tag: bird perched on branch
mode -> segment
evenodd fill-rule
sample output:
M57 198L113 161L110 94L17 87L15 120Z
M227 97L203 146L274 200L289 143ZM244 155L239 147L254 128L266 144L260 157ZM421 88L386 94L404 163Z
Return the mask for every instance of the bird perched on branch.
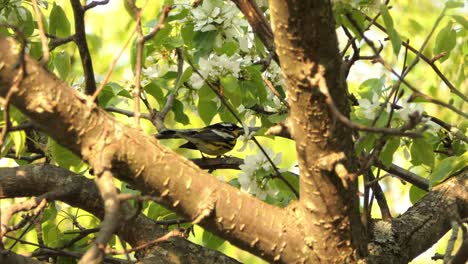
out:
M176 130L170 129L164 130L157 134L156 138L160 139L181 138L189 141L178 148L194 149L209 155L220 156L233 149L239 136L244 134L244 129L233 123L222 122L197 129L186 129ZM256 128L252 128L251 131L256 131Z

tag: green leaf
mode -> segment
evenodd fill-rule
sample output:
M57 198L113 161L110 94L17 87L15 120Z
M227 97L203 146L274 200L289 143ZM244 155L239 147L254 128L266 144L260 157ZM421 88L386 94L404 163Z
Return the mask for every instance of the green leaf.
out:
M459 8L464 7L464 3L460 1L456 1L450 0L446 2L445 7L448 8Z
M18 21L10 21L10 23L16 24L22 31L23 35L26 37L30 37L33 33L35 28L35 24L31 12L27 9L21 6L17 8L19 9L15 9L14 12L16 15L16 20ZM0 10L2 9L0 3Z
M449 57L450 52L452 51L456 44L456 32L453 28L452 22L449 22L444 28L440 30L436 38L436 42L435 44L434 51L433 49L434 54L439 54L443 52L447 52L447 55L446 55L439 59L441 63L442 62L448 59Z
M166 103L165 102L164 94L160 86L159 86L154 82L152 82L147 85L144 88L145 91L158 101L159 105L162 106Z
M256 104L258 103L257 97L255 93L256 93L257 88L256 83L248 80L249 81L244 81L240 82L240 93L242 96L242 104L247 108L251 107Z
M339 19L342 23L345 26L353 32L354 36L361 40L362 38L361 31L362 33L365 28L365 18L364 14L360 11L355 9L347 8L345 8L342 12L341 16L339 16ZM354 20L359 28L355 27L354 23L351 23L347 17L346 18L345 14L351 14L352 19Z
M358 140L355 148L357 154L361 154L364 151L368 152L371 150L372 150L374 143L377 138L377 135L375 134L365 134L363 137L363 139Z
M212 249L217 249L226 241L222 239L208 231L204 230L203 229L202 241L204 246L205 246Z
M215 43L215 39L217 35L217 31L213 31L203 32L198 31L194 33L193 44L194 42L194 47L197 51L198 56L204 56L210 53L213 49Z
M14 147L15 147L15 153L16 157L17 157L21 156L24 152L25 151L26 135L24 131L13 131L15 132L11 132L9 135L12 139Z
M358 94L364 99L368 99L370 102L373 98L374 93L375 93L380 96L384 87L385 82L384 81L383 77L381 78L374 78L368 79L361 83L361 84L358 89Z
M54 201L53 201L49 203L49 205L44 211L43 221L51 221L55 219L58 213L56 206Z
M392 163L394 154L398 148L400 144L400 138L398 137L393 137L389 139L382 150L382 152L380 154L380 159L385 166L390 166Z
M184 113L184 106L182 102L176 99L174 99L174 101L172 109L175 115L175 120L179 123L186 125L190 123L189 117Z
M289 114L274 114L269 116L268 115L268 120L272 123L276 123L283 122L287 119L288 115Z
M11 138L13 145L15 148L15 155L18 157L22 155L25 151L26 135L24 131L16 131L9 134L9 138ZM11 125L15 126L20 124L26 120L26 117L15 107L11 105L9 106Z
M36 59L38 60L42 55L42 44L39 42L31 41L30 44L29 55L30 55Z
M170 43L172 40L172 38L170 36L171 30L172 32L172 28L171 24L166 23L164 27L160 29L153 39L152 40L153 44L159 49L160 49L162 44L166 43Z
M401 40L399 35L395 29L394 30L393 20L390 14L386 5L382 4L380 7L382 17L390 39L393 49L395 55L399 55L398 54L401 48Z
M162 206L157 204L153 202L150 202L148 207L147 210L147 214L149 218L154 219L171 219L175 218L176 214L169 210L168 210Z
M188 25L184 25L181 30L181 34L182 38L184 41L185 45L186 45L190 48L194 47L193 46L193 39L195 34L194 27L193 25L189 24Z
M70 23L67 18L65 13L61 6L58 5L54 2L50 15L49 20L49 34L55 35L59 37L66 37L70 36Z
M239 49L239 44L235 42L226 42L219 48L215 49L218 53L223 54L225 54L230 57L235 54L236 54Z
M70 151L53 140L53 139L49 138L48 141L48 149L54 161L61 167L69 169L72 168L76 168L80 167L83 163L81 159Z
M207 85L203 85L198 91L199 99L205 101L209 101L216 97L216 95Z
M410 188L409 195L411 203L414 204L423 197L427 192L419 188L414 185L413 184Z
M180 87L180 85L189 80L193 73L193 71L191 67L188 67L183 73L180 78L178 85L176 88Z
M70 72L71 68L71 61L70 57L67 52L61 51L54 55L54 66L57 71L58 71L59 75L62 80L66 80Z
M419 165L423 164L427 165L432 168L434 165L434 153L432 145L428 143L425 139L414 139L410 149L411 157L411 163L414 165Z
M465 28L466 31L468 28L468 21L462 16L456 15L452 15L452 18L461 25Z
M207 125L209 125L214 116L217 114L218 110L217 104L213 101L209 100L210 101L203 100L199 100L198 105L198 112L200 117L204 122Z
M99 94L98 97L98 101L100 106L102 107L106 107L110 105L111 105L111 101L115 96L115 94L113 92L111 87L107 85L106 85Z
M434 169L429 178L433 186L443 181L448 177L467 166L468 166L468 152L466 152L461 156L455 157L457 156L448 157L441 161L437 165Z

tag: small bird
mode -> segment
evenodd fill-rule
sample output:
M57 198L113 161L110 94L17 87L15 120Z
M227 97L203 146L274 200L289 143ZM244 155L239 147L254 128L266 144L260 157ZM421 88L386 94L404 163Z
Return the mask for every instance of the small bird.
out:
M233 149L236 144L237 138L244 133L243 128L236 125L237 124L226 122L222 122L197 129L188 129L174 130L170 129L164 130L157 134L155 138L161 139L178 138L182 138L189 141L178 148L194 149L199 151L206 154L216 156L220 156Z

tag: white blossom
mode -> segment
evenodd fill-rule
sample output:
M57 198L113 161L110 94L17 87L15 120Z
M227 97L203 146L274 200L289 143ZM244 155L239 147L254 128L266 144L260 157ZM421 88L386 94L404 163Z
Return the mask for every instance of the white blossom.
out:
M227 40L238 39L240 42L245 36L242 27L247 27L248 23L240 17L240 12L234 4L230 2L219 4L219 1L213 0L205 0L202 5L191 10L192 21L194 22L194 30L204 32L217 30L224 35ZM218 46L223 42L220 43L222 35L218 34L217 38ZM245 42L241 44L241 49L246 48Z
M200 58L199 63L199 71L203 77L209 80L214 80L222 76L232 76L238 79L240 71L241 58L237 55L230 57L224 54L220 56L215 54L207 58ZM192 86L197 89L203 86L204 80L197 74L192 74L191 79Z
M370 101L366 98L362 99L358 99L358 102L360 107L360 111L364 116L366 118L370 120L374 119L380 106L379 97L377 93L373 93L372 101Z
M401 109L396 110L396 112L403 121L407 121L409 120L409 116L414 113L417 112L421 115L422 115L424 109L421 103L416 103L408 102L407 100L403 100L402 107Z
M270 188L267 182L270 179L265 174L273 173L273 170L266 157L259 151L254 155L250 155L246 157L243 165L239 165L242 172L239 175L238 180L241 186L241 191L254 195L260 199L266 199L267 195L274 196L277 194L277 191ZM274 156L273 163L278 164L281 162L282 157L281 153L275 155L271 149L265 150L269 156L272 157ZM258 172L264 172L258 176L257 177Z

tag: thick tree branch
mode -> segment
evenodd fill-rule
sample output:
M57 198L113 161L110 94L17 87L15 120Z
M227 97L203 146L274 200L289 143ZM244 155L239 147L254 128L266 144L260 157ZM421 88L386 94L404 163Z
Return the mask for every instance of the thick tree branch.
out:
M296 146L300 171L300 200L304 215L303 222L311 224L307 226L311 234L321 234L313 237L314 242L309 245L313 251L310 262L314 263L327 262L326 256L329 262L350 262L356 259L356 249L359 254L366 255L366 239L358 211L357 186L356 179L341 177L334 171L338 166L352 172L356 163L353 154L352 133L350 129L335 120L326 103L326 98L319 90L319 80L324 80L330 91L330 96L339 111L348 117L350 109L345 96L346 92L341 77L341 64L330 1L292 1L274 0L270 1L271 16L277 52L279 56L283 72L286 78L288 96L291 109L289 121L292 136L296 141Z
M55 196L56 199L64 202L70 205L88 211L102 220L104 216L104 209L99 191L93 181L64 169L50 165L27 165L27 166L12 168L0 168L0 198L10 198L19 197L40 196L46 193L56 193L60 191L61 195ZM174 238L165 243L161 243L157 245L139 252L138 257L144 263L172 263L176 262L183 263L238 263L236 261L212 250L201 247L181 238ZM166 234L168 230L156 224L156 222L148 218L142 214L137 215L120 226L118 232L132 247L137 247ZM122 203L122 213L129 215L135 210L126 203ZM146 258L159 259L158 262L151 262ZM0 252L0 260L3 258ZM1 261L0 263L11 263Z
M220 182L209 174L202 171L192 163L161 145L152 137L142 132L119 123L111 116L101 109L89 104L88 100L79 93L69 88L43 69L33 60L27 57L26 64L28 74L19 87L19 92L12 97L12 103L26 115L40 128L61 144L82 157L86 161L92 160L100 150L95 147L99 141L119 145L112 159L112 172L114 176L129 183L146 194L161 198L162 204L187 219L197 220L201 226L244 249L271 261L295 262L306 257L310 252L301 250L306 242L304 228L298 219L299 211L284 209L267 204L226 184ZM0 66L0 95L6 95L12 83L12 77L17 71L13 66L17 59L17 53L14 42L0 37Z
M372 237L369 246L370 250L370 254L368 258L369 263L407 263L420 254L428 249L438 241L451 227L451 221L455 221L458 217L463 218L468 217L468 169L466 169L457 176L450 179L436 187L402 215L395 219L390 223L382 221L375 222L371 228Z

